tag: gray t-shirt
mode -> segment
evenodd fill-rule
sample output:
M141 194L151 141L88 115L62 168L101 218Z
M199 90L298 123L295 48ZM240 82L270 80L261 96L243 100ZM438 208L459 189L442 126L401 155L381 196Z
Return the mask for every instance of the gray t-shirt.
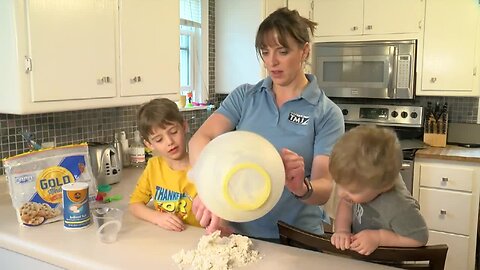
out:
M419 210L419 204L411 195L407 189L400 175L395 181L394 188L386 192L381 194L376 198L368 203L354 204L352 214L352 232L357 233L363 230L368 229L372 230L379 229L384 229L392 231L402 236L414 239L425 244L428 242L428 229L426 223Z

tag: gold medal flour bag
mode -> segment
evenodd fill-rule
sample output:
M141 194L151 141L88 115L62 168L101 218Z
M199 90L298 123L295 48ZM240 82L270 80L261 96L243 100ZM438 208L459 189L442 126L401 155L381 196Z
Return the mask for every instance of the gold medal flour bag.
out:
M12 204L16 210L19 223L28 226L35 226L63 219L62 210L62 185L77 182L84 182L88 184L89 194L89 201L94 201L96 194L96 184L91 170L87 144L78 144L46 149L38 151L25 153L5 159L4 163Z

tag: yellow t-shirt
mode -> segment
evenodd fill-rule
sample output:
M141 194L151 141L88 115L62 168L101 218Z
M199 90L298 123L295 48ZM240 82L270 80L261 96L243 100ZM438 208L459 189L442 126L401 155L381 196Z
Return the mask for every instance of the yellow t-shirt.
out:
M191 209L193 200L197 194L196 188L192 182L187 178L187 170L172 170L167 163L162 157L154 157L149 160L144 171L139 179L130 199L129 204L141 202L146 204L153 199L155 209L159 211L174 213L186 223L192 225L200 227L199 223L196 219Z

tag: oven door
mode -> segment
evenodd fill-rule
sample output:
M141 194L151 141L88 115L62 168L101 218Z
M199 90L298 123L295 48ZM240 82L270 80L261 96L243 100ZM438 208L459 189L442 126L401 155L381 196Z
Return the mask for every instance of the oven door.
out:
M402 163L402 167L400 172L404 182L405 182L405 184L410 193L413 195L412 188L413 190L413 160L403 160Z

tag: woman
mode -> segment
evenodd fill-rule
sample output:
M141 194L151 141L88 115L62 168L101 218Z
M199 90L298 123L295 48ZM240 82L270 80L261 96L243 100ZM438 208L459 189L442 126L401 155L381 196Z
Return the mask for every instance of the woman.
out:
M269 76L254 85L245 84L238 87L224 100L219 109L206 120L189 142L190 161L194 165L198 156L207 143L219 135L234 130L244 130L254 132L269 140L280 152L286 172L285 188L280 200L272 210L264 216L256 220L242 223L229 223L235 232L257 238L278 240L277 220L282 220L288 223L314 233L323 234L322 220L329 220L322 208L317 206L327 202L332 190L332 181L328 168L330 152L335 142L344 132L343 116L340 110L318 87L315 76L303 72L304 65L310 53L310 34L314 31L316 23L300 16L297 11L281 8L269 15L259 26L255 44L257 52L264 63ZM208 226L207 231L211 232L219 228L218 218L212 217L203 205L194 205L194 211L202 226Z

